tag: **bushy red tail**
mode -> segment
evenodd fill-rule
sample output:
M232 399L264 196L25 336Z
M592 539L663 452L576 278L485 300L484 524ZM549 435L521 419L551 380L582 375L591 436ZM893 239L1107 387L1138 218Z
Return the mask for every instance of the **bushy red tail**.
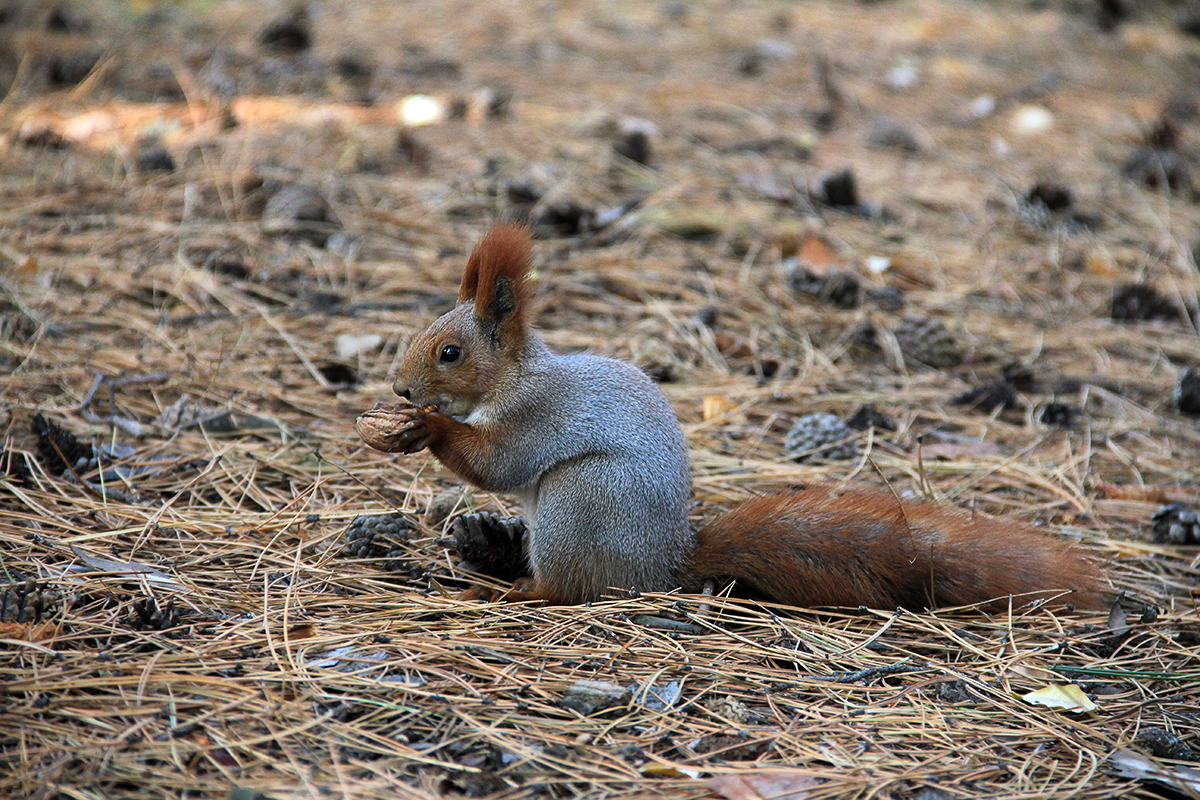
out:
M1093 610L1105 605L1100 566L1073 546L1026 524L919 501L900 501L889 493L859 490L836 494L828 488L817 488L760 497L739 504L699 532L691 575L701 579L732 579L767 599L799 607L834 606L923 609L928 607L970 605L1015 595L1054 596L1071 589L1062 601Z

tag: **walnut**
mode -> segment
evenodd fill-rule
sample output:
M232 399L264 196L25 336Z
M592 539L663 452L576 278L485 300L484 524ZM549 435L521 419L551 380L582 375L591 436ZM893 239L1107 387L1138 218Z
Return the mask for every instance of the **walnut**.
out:
M372 448L384 452L410 452L414 423L417 415L423 410L409 404L397 404L392 406L378 406L360 415L356 421L356 429L363 442Z

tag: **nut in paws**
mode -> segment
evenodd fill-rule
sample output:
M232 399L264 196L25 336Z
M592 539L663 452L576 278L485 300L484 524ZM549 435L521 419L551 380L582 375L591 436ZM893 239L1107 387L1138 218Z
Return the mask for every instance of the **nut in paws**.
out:
M384 452L414 453L428 446L430 434L427 422L428 417L435 412L435 408L399 404L394 406L377 407L361 414L356 421L356 429L363 442L374 449Z

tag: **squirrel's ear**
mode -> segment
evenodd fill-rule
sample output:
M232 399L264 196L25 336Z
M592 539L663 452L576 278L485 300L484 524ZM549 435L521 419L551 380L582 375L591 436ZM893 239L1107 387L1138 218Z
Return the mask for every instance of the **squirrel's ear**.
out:
M523 331L529 292L525 278L531 264L531 238L529 229L522 225L508 224L492 228L471 254L460 285L459 303L474 299L476 318L482 322L493 339L500 340L504 332Z

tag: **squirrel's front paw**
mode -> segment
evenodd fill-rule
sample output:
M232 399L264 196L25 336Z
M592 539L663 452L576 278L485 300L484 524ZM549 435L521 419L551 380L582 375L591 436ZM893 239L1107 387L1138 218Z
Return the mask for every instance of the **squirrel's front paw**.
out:
M427 419L437 410L432 406L427 407L399 404L394 406L380 406L363 413L356 419L356 429L363 442L374 449L390 453L414 453L428 446L431 435Z

